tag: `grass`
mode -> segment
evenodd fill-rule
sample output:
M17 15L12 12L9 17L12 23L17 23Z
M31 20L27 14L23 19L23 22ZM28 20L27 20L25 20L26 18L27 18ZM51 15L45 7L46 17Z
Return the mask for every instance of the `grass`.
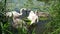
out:
M43 16L39 17L39 20L47 20L49 18L45 17L41 17Z

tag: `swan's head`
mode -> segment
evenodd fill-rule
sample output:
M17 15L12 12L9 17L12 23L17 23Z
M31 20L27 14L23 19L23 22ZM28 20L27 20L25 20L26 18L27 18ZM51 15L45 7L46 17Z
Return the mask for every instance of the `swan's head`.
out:
M25 8L21 8L23 9L20 9L20 15L22 13L21 17L22 16L23 17L27 17L29 14L31 10Z
M20 8L20 13L22 13L22 11L28 10L26 8L22 8L21 10Z

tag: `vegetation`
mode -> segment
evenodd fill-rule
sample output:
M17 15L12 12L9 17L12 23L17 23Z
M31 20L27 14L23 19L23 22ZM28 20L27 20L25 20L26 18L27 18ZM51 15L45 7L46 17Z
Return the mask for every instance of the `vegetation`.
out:
M35 1L35 0L33 1L33 0L28 0L28 1L26 1L23 5L23 6L18 6L19 9L25 7L25 8L30 8L30 9L35 11L35 10L38 10L38 11L49 12L51 17L51 21L47 23L47 24L45 25L46 27L45 31L43 32L43 34L60 34L60 0L37 0ZM14 34L15 32L12 31L10 27L11 25L10 25L10 22L8 20L10 19L6 18L6 16L4 16L4 15L7 9L9 9L9 10L14 10L14 8L17 8L15 7L16 4L15 3L12 3L12 0L10 0L12 4L8 4L9 2L6 2L6 1L9 1L9 0L2 0L0 1L0 34L6 34L7 33L7 34ZM20 29L18 28L18 34L26 34L28 32L23 28ZM46 18L41 18L42 20L45 20ZM32 34L35 34L34 30ZM30 22L29 20L25 20ZM6 4L8 4L6 7ZM20 0L17 1L20 1ZM13 5L11 6L11 5ZM11 8L13 8L11 9ZM24 1L24 0L23 1ZM13 7L14 6L14 7ZM35 9L35 10L34 9Z

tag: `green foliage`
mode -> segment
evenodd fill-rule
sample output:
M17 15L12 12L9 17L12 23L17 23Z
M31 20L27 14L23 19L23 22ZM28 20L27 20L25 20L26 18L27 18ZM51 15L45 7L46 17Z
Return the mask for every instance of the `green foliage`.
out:
M39 17L39 20L47 20L49 18L45 17L41 17L43 16Z
M46 26L49 26L47 29L46 33L49 34L59 34L60 30L59 27L60 29L60 24L59 26L60 22L60 18L59 20L60 14L59 16L60 9L59 5L60 7L59 1L54 1L53 5L52 3L51 6L49 8L50 13L52 17L52 19L50 23L47 24L50 24ZM47 33L48 32L50 33Z
M26 23L27 21L27 25L30 25L31 23L32 22L28 19L23 19Z
M37 8L42 11L49 12L51 16L51 21L50 22L46 24L46 28L44 32L42 33L45 34L60 34L60 0L52 0L54 1L50 0L39 0L34 3L37 3L44 2L46 4L42 6L41 6L38 4L35 5L32 0L28 0L24 5L23 7L30 8L30 9L35 8ZM1 18L0 16L0 21L1 21L0 24L1 27L0 27L2 31L2 34L5 34L7 32L10 34L14 34L12 33L14 32L9 30L10 23L7 21L6 23L2 22L1 19L5 20L4 17ZM0 13L6 12L4 11L6 7L5 5L4 7L5 3L4 2L0 2ZM18 28L18 33L21 34L19 33L23 34L26 34L27 32L23 27L22 28ZM15 4L13 3L12 2L12 6L6 8L10 8L8 9L13 10L15 8ZM24 19L24 21L26 21L29 26L31 21L27 19ZM42 18L38 18L41 20L46 20L48 18L40 17ZM35 34L34 30L33 33L34 34ZM10 3L9 5L11 5ZM5 15L1 15L3 16ZM10 0L10 1L11 1L12 0ZM40 2L38 2L38 1L39 1ZM14 7L13 8L13 6L14 6ZM20 7L19 6L19 8L20 8Z

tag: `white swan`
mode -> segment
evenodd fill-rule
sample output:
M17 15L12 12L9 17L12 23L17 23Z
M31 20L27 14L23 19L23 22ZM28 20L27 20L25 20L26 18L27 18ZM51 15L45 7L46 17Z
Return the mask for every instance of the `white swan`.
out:
M19 13L15 11L10 11L12 12L7 12L6 15L7 16L11 17L13 13L13 17L17 17L23 14L21 13Z

